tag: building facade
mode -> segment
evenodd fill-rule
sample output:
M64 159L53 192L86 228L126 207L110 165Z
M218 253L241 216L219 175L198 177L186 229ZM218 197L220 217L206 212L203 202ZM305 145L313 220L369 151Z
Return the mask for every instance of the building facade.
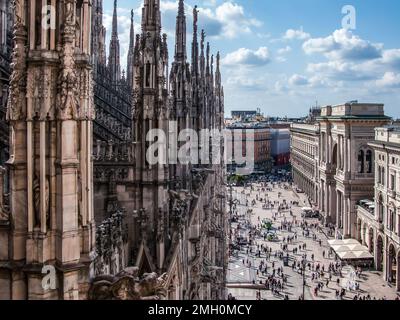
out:
M291 126L291 136L292 166L294 182L304 190L321 212L326 225L330 224L336 227L336 237L340 238L357 237L357 204L359 200L372 198L374 193L374 152L368 143L374 139L374 128L387 124L391 119L384 115L383 104L367 104L354 101L342 105L322 107L320 116L316 117L315 123L296 123Z
M373 149L375 156L375 184L374 201L371 201L369 206L365 202L361 202L358 208L357 233L357 237L364 245L368 246L375 259L375 265L376 269L383 272L384 279L400 290L400 214L399 210L400 206L400 127L383 127L375 129L375 140L368 145Z
M356 237L356 203L360 200L371 197L374 192L374 154L368 142L374 139L374 129L388 123L391 118L384 116L384 106L380 104L369 104L350 102L342 105L322 107L321 116L316 119L320 123L319 160L320 192L318 206L323 214L326 222L336 226L336 237Z
M270 132L271 140L271 157L273 158L273 162L275 166L284 166L290 164L290 130L288 124L287 127L281 128L271 128L271 134Z
M320 133L318 124L298 124L296 123L291 125L290 134L291 161L293 182L309 196L311 201L316 205L319 201L319 140Z
M242 122L235 122L227 126L227 135L232 139L231 143L233 147L238 139L242 139L242 146L241 150L233 149L233 156L236 157L234 152L241 152L240 156L244 158L248 156L254 160L254 169L257 171L270 171L272 166L271 149L271 129L267 124L252 122L248 123ZM254 151L252 155L247 155L248 145L254 145Z

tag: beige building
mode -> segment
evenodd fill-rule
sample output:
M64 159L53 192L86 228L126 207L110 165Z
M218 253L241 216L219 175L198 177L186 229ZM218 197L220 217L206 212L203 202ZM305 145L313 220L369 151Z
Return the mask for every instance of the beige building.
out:
M246 150L248 145L254 145L254 154L250 156L252 156L254 160L255 170L258 171L269 171L272 165L271 150L271 128L266 124L258 122L243 122L237 121L225 127L229 130L232 140L231 144L233 145L234 141L235 137L241 137L243 142L242 147L242 154L239 156L246 156Z
M319 137L319 124L293 123L290 128L291 136L291 153L292 175L294 183L307 194L314 203L318 203L319 197Z
M384 106L380 104L373 104L350 102L341 105L333 106L326 106L321 109L321 113L313 124L292 124L291 129L291 159L293 171L293 177L295 184L306 192L322 213L325 224L334 226L336 230L336 237L341 238L355 237L357 232L356 221L357 212L356 205L360 199L372 198L374 191L374 153L368 143L374 139L374 129L388 123L391 119L384 115Z
M318 204L326 223L330 223L337 227L336 237L356 237L356 203L360 200L371 197L374 192L374 157L372 148L367 144L374 139L374 129L387 124L390 118L384 115L384 106L380 104L372 104L353 102L340 105L322 107L321 116L316 119L320 123L319 176L319 184L320 192Z
M364 244L368 246L375 259L375 266L377 270L382 271L384 279L396 286L397 290L400 290L400 209L400 127L384 127L375 129L375 140L368 145L374 150L375 156L375 200L372 202L361 201L358 208L358 218L357 223L358 229L357 237Z

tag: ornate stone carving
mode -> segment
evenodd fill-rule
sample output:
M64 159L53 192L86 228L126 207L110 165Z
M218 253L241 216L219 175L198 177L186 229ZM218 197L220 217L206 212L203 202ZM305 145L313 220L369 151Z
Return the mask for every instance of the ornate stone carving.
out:
M78 80L76 72L74 57L75 26L74 19L74 0L65 0L65 16L63 38L63 44L61 54L61 66L62 70L60 73L58 81L58 96L57 100L58 110L58 116L60 120L69 120L78 118L79 106Z
M16 19L16 23L14 27L14 31L15 43L13 51L11 67L13 71L10 78L10 91L7 107L7 119L13 121L22 120L26 114L26 106L24 88L26 84L26 51L25 44L26 32L25 28L22 24L21 15L23 11L20 1L14 1L14 14Z
M79 102L77 98L77 87L76 83L77 77L73 65L73 51L71 46L65 46L62 54L64 63L64 68L60 75L59 82L58 107L59 105L59 118L62 120L67 120L76 119L78 114L78 110Z
M141 278L138 276L139 272L139 268L127 268L117 275L115 276L101 276L94 278L90 286L88 296L89 300L162 300L166 295L165 285L166 283L166 274L158 277L156 273L144 274Z

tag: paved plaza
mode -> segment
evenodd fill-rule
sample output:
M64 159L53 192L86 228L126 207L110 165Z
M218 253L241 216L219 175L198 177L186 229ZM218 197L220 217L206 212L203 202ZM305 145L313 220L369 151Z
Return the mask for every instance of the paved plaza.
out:
M232 240L239 235L248 240L254 239L252 246L241 245L240 250L232 250L230 257L227 283L228 293L238 300L255 300L259 293L262 300L281 300L285 299L296 300L300 298L304 292L304 300L336 300L337 290L346 289L343 299L352 301L356 295L361 298L368 296L372 299L382 299L393 300L397 298L396 290L384 281L381 273L373 270L364 270L360 276L354 277L354 268L348 265L342 265L341 274L332 272L331 279L328 284L329 275L328 270L330 263L336 263L334 256L328 257L329 246L327 241L333 239L327 236L328 232L322 228L308 228L310 231L309 235L303 233L301 211L302 207L310 205L305 194L299 194L288 184L267 185L272 191L266 189L260 184L254 184L250 187L234 187L232 195L235 200L235 211L240 220L231 224ZM273 222L273 227L278 230L283 222L289 222L293 224L291 231L281 230L276 231L278 238L275 242L265 240L261 235L251 237L249 233L252 227L257 227L265 218ZM288 279L279 293L266 290L265 281L277 268L283 268L283 275ZM272 202L277 201L282 204L284 199L291 209L282 211L279 215L277 206L273 209L262 209L266 199ZM306 267L305 278L306 286L303 286L303 275L301 270L293 267L293 261L300 262L305 254L310 268ZM284 244L288 245L289 265L285 267L283 261L275 253L281 252ZM323 277L312 280L312 276L316 274L315 267L319 264L325 271ZM258 250L267 247L272 253L269 259L262 249L260 258ZM259 267L262 260L267 268L267 273L260 272ZM357 291L349 289L349 283L358 283L359 287ZM308 224L319 224L318 219L306 219ZM297 240L284 243L283 239L292 238L297 233ZM315 296L315 289L319 282L324 285ZM293 253L294 248L305 245L306 249ZM282 282L282 276L275 275L274 279ZM272 221L275 213L276 220ZM299 204L290 205L294 202ZM251 205L254 200L255 205Z

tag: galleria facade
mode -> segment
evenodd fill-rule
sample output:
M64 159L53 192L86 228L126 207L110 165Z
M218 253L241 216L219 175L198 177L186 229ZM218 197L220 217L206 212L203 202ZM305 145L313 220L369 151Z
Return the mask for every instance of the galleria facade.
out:
M376 269L383 272L383 277L400 291L400 207L398 202L400 193L400 164L399 160L400 142L400 128L391 125L391 119L384 114L384 106L380 104L367 104L354 101L342 105L322 107L320 115L311 123L296 123L291 125L291 140L292 166L294 183L309 196L311 204L321 212L324 223L335 227L337 239L354 238L367 246L374 257Z
M227 228L224 165L149 164L146 154L149 143L145 137L152 128L170 133L169 123L176 123L178 130L221 130L224 126L224 94L221 79L219 52L214 58L203 30L198 38L198 10L193 9L193 33L190 62L187 54L185 1L179 0L176 22L176 38L174 59L170 71L167 37L161 30L160 0L145 0L143 5L141 33L135 35L133 10L131 18L130 40L126 72L121 69L117 16L117 4L115 0L110 44L107 58L102 0L43 0L39 1L1 0L1 9L1 56L0 143L2 147L0 169L0 198L0 299L117 299L128 296L133 299L160 296L167 299L224 299L227 264ZM53 8L55 28L42 28L43 9L45 5ZM56 283L54 287L43 286L46 265L55 269ZM137 280L144 277L140 283L145 289L137 291Z

